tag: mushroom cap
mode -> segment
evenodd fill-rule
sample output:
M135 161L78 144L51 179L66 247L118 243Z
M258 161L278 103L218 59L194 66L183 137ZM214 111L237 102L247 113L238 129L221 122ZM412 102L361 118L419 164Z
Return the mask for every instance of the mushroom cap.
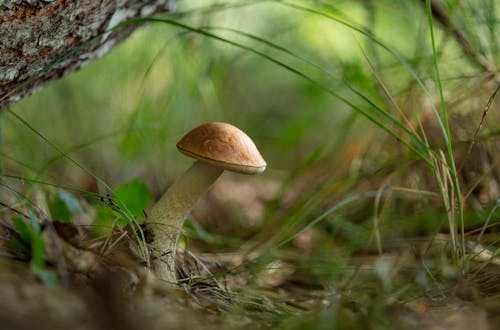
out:
M232 125L221 122L213 122L200 125L189 132L176 144L179 151L188 156L208 163L215 166L228 170L245 174L258 174L263 172L267 165L254 143L243 131Z

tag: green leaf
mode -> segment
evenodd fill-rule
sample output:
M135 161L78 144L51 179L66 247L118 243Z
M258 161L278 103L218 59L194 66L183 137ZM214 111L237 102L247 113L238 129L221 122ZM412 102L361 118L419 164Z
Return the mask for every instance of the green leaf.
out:
M16 237L13 238L9 240L9 242L10 247L14 250L17 251L27 254L30 252L30 248L28 244L23 240Z
M59 283L58 278L56 274L52 271L33 265L32 264L31 271L35 274L36 274L45 285L55 285Z
M26 222L23 218L17 217L13 217L12 220L14 227L16 231L19 235L23 243L30 245L31 243L31 238L32 234L31 233L32 229Z
M46 258L45 249L45 243L40 235L34 232L33 231L31 246L31 263L33 266L40 267L44 267L45 265Z
M72 195L66 191L62 189L58 189L58 195L59 199L63 201L65 205L71 214L75 214L80 213L82 212L82 208L80 203L77 198L76 198Z
M13 217L12 220L14 226L22 241L23 245L25 244L31 254L31 263L33 266L42 267L45 265L46 256L45 255L45 244L40 234L35 227L31 226L23 219L19 217ZM16 245L21 246L14 241L13 243Z
M56 197L48 204L49 208L52 219L63 222L70 222L72 218L72 215L82 212L82 208L79 202L76 198L66 191L62 189L58 189Z
M120 207L124 206L125 210L135 217L139 218L143 217L143 211L152 200L152 195L148 187L143 183L136 179L129 182L123 184L119 186L115 189L115 195Z
M94 226L92 226L92 230L97 234L101 235L110 233L112 228L113 224L117 223L118 225L123 226L127 224L127 221L121 216L111 209L107 204L101 204L96 207L95 211Z
M67 206L63 200L58 197L55 198L55 199L50 202L48 206L52 219L55 220L63 222L70 222L71 218L71 214Z

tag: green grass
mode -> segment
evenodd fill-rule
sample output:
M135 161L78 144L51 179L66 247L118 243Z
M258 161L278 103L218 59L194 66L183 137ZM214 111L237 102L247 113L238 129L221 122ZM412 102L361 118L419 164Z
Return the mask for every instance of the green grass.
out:
M225 175L218 186L248 183L248 190L209 194L211 204L203 203L188 222L182 244L208 265L186 287L192 302L201 302L195 291L212 278L230 290L208 289L209 307L218 310L216 318L226 326L248 322L272 328L389 328L403 316L425 325L425 300L458 299L479 307L494 321L494 300L500 296L498 284L476 285L498 275L498 123L498 71L485 72L498 64L498 8L493 0L442 3L446 19L432 14L429 1L386 1L370 4L360 1L257 1L181 3L177 13L123 24L150 23L105 57L3 111L1 119L1 182L2 222L14 224L24 245L14 249L30 259L38 277L47 283L64 277L59 262L44 256L40 231L14 212L33 212L43 219L67 221L92 230L92 235L110 235L130 225L129 235L147 260L147 250L140 225L151 201L150 194L156 198L191 162L176 152L175 141L191 128L205 121L228 121L249 132L269 164L267 171L257 179ZM111 235L106 250L120 242ZM222 253L223 261L213 262L214 253Z

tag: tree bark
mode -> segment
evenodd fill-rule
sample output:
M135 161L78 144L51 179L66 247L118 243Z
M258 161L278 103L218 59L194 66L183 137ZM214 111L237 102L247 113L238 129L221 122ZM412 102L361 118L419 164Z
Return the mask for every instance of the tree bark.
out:
M0 108L23 98L52 80L58 79L67 74L82 67L105 54L121 41L130 35L137 25L125 27L108 32L114 26L129 19L149 17L157 13L173 10L175 0L11 0L0 0Z

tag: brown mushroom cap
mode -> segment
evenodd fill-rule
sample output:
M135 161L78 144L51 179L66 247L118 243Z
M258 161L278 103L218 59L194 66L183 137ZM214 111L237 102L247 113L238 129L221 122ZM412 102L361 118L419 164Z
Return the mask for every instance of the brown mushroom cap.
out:
M265 169L267 165L254 143L243 131L232 125L220 122L212 122L198 126L186 134L177 144L179 151L190 157L200 160L224 169L245 174L255 174L262 173Z

